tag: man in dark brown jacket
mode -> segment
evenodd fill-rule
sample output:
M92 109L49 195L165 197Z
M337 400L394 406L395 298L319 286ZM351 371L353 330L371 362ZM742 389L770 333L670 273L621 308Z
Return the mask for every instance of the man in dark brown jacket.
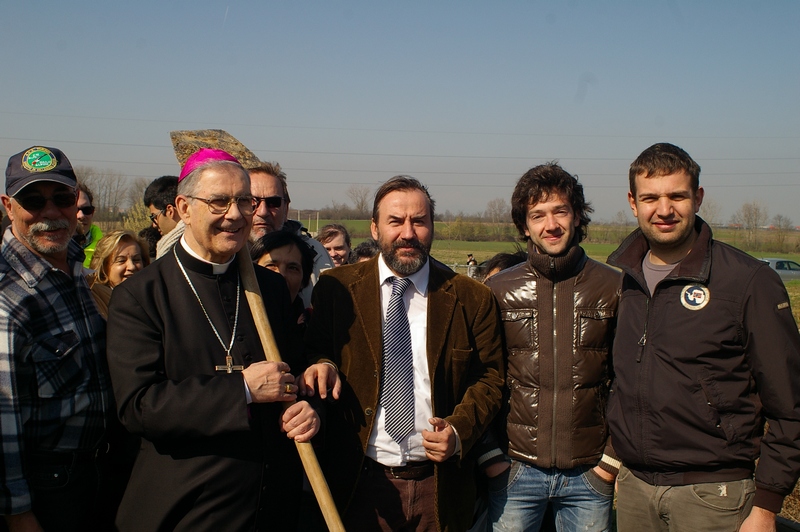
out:
M620 275L612 269L589 258L578 244L585 236L591 208L584 198L582 184L555 163L534 167L519 179L512 197L512 218L528 248L528 261L496 274L487 282L499 302L504 327L509 397L501 424L507 436L500 439L508 460L489 466L489 518L495 530L539 530L549 504L561 530L609 531L614 481L619 465L608 443L605 410L609 384L610 351L616 320Z
M608 259L624 271L618 329L613 348L615 379L607 416L614 443L624 465L618 479L617 524L620 531L738 530L742 532L775 531L775 518L786 496L791 493L800 475L800 340L785 286L769 265L713 238L711 228L697 215L704 197L699 166L683 149L665 142L648 147L630 166L628 199L639 226Z

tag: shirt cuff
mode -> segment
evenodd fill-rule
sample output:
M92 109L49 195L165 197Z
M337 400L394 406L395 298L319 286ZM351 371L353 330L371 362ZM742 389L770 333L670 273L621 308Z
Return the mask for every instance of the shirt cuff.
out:
M462 447L461 449L461 444L460 437L455 427L451 423L450 425L452 428L456 438L456 442L455 446L454 455L458 455L459 459L461 459L462 458L461 453Z

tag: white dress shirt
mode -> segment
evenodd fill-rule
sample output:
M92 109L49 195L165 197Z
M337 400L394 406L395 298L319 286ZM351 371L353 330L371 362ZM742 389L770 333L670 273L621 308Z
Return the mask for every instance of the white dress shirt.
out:
M422 429L433 430L428 420L432 417L431 395L432 396L427 354L427 319L428 287L430 264L430 258L419 271L407 277L413 283L406 290L403 296L403 300L407 313L410 329L413 359L414 377L414 402L415 422L414 431L398 444L385 431L386 412L382 405L378 405L375 422L367 445L366 456L386 466L400 466L409 461L423 461L427 459L423 445L421 433ZM386 264L382 255L378 258L382 329L385 323L389 300L392 292L391 277L397 277Z

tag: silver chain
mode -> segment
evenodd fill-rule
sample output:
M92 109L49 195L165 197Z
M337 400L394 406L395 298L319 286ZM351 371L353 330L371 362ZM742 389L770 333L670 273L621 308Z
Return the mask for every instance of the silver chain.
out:
M189 286L196 298L211 328L223 349L226 353L226 356L230 356L230 351L232 350L236 335L238 324L240 305L240 285L237 273L237 283L236 308L234 322L230 344L227 349L217 329L210 318L196 290L179 258L177 253L175 253L176 260Z

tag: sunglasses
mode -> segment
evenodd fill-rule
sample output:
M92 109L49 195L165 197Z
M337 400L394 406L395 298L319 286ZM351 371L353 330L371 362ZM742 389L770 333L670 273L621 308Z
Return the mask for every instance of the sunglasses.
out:
M84 207L79 207L78 210L83 214L87 216L92 215L95 213L95 207L93 206L86 206Z
M156 213L150 213L148 216L151 222L153 223L157 223L156 221L158 217L164 213L166 209L163 209Z
M23 209L30 212L39 211L43 209L46 205L48 200L52 202L57 208L62 209L75 206L77 202L77 195L73 192L59 192L50 197L45 197L41 195L35 194L18 197L14 197L15 201L21 205ZM94 207L89 207L94 213Z
M280 196L273 196L269 197L256 197L252 198L256 201L256 210L260 205L263 201L268 209L275 209L280 208L283 202L284 198Z

